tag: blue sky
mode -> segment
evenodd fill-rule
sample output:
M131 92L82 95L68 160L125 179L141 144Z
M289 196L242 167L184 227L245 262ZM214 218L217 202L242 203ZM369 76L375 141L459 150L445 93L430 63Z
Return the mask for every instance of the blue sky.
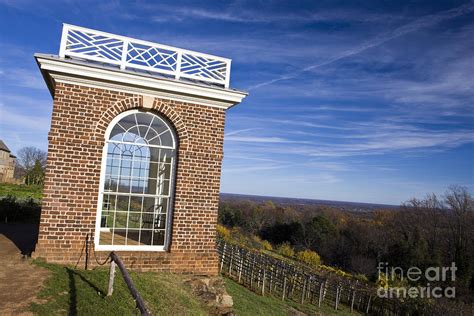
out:
M0 0L0 136L14 152L24 146L36 146L46 150L52 101L33 58L35 52L58 54L62 22L232 58L231 86L251 92L244 102L228 111L227 117L221 192L397 204L412 197L421 197L430 192L442 194L451 183L467 186L472 193L474 186L474 2L458 1L287 1L215 1L64 1Z

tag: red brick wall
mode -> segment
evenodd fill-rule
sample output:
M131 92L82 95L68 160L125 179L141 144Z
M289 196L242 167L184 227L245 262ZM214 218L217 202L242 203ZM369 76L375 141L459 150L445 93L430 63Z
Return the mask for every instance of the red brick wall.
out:
M84 247L87 234L91 236L95 233L95 226L104 134L109 122L118 114L127 110L142 107L142 97L137 95L67 84L60 84L56 86L49 142L44 194L39 237L34 257L42 257L51 262L66 264L75 264L83 254L80 261L83 266L85 255ZM216 274L218 266L215 248L215 226L217 219L225 114L225 110L207 106L167 100L155 98L152 110L165 116L174 124L179 140L171 247L168 252L117 251L129 269L141 270L186 272L200 274ZM105 258L108 252L96 251L97 260ZM91 241L90 262L95 265L93 245Z

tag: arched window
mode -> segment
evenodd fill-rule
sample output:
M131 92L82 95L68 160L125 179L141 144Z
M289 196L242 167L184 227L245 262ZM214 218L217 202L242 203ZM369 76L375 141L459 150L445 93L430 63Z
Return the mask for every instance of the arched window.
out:
M174 130L168 121L154 113L132 110L121 114L112 121L107 130L102 165L95 242L96 250L166 250L169 244L172 213L172 199L173 195L177 140Z

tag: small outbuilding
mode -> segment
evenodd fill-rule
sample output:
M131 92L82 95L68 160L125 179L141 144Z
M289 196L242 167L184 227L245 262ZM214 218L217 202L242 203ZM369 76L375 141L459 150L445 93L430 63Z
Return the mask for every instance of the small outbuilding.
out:
M219 57L65 24L63 29L59 55L36 54L35 58L54 100L49 141L44 193L38 241L34 255L55 263L74 264L88 256L91 265L104 260L110 251L116 251L129 268L141 270L182 272L213 275L217 273L218 266L215 242L226 109L242 101L246 93L229 88L231 60Z

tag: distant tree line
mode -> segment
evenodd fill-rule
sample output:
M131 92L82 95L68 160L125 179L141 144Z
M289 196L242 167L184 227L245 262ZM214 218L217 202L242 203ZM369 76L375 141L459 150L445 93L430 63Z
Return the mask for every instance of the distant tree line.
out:
M271 242L274 246L289 243L297 251L308 249L318 252L324 264L331 265L355 274L363 274L375 280L378 262L387 262L391 266L406 269L414 266L424 269L433 266L450 266L453 261L458 266L456 285L458 291L457 296L472 302L474 295L474 200L466 188L452 185L441 198L432 193L421 200L414 198L402 204L399 209L382 209L370 212L347 212L334 207L301 205L276 205L270 201L260 203L234 198L221 201L219 209L219 222L228 227L238 227L265 240Z

